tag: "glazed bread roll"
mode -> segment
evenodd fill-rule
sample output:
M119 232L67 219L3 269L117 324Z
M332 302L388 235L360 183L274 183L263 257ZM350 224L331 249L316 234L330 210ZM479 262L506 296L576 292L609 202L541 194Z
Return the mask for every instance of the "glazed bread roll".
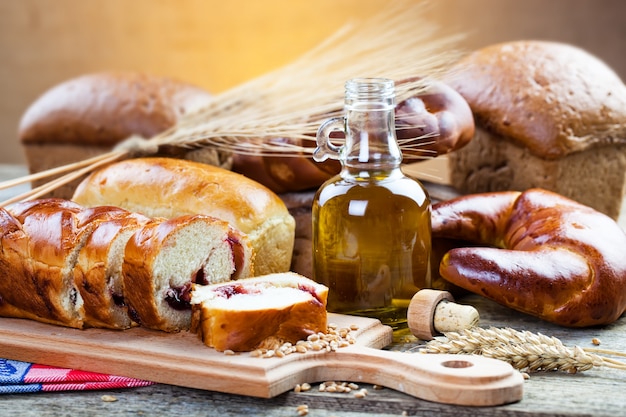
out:
M469 103L476 121L476 134L469 144L449 155L450 181L455 188L464 194L495 191L524 190L536 187L547 189L594 208L617 220L621 215L626 182L626 87L616 73L598 58L575 46L555 42L535 41L518 41L492 45L478 50L468 55L455 65L448 81Z
M422 92L397 104L395 114L396 132L398 139L404 146L403 152L408 162L410 155L419 159L427 159L446 154L464 146L470 141L474 133L474 122L471 109L463 97L448 85L440 82L433 82ZM331 177L339 173L341 166L337 160L328 160L322 163L315 162L310 155L295 151L292 157L245 154L234 154L232 169L257 181L278 193L295 192L316 189ZM272 143L290 143L294 145L315 147L315 140L307 141L298 139L274 138ZM313 140L316 132L310 132Z
M327 318L326 305L328 288L298 274L288 272L267 275L223 284L194 287L191 301L193 308L192 331L197 333L205 344L218 350L252 351L269 338L283 342L295 343L300 340L305 340L311 334L327 331Z
M524 192L508 191L469 195L435 204L432 213L433 237L457 239L472 243L471 247L454 248L445 254L440 265L441 276L453 284L491 299L501 304L559 325L570 327L583 327L609 324L618 319L626 309L626 234L611 218L589 207L547 190L531 189Z
M136 72L107 71L84 75L64 81L46 91L27 108L20 121L18 135L26 154L29 170L33 173L89 158L104 153L131 136L150 138L175 125L179 119L206 106L212 99L212 95L200 87L171 78ZM212 149L208 149L201 154L202 162L231 168L230 154ZM52 192L51 196L70 199L78 181ZM40 180L33 185L39 185L49 180Z
M247 235L255 254L254 273L258 275L289 271L294 243L295 221L280 198L262 185L237 173L200 163L172 158L136 158L112 164L92 174L79 185L73 197L74 201L85 206L114 205L152 217L172 218L190 214L205 214L221 219Z

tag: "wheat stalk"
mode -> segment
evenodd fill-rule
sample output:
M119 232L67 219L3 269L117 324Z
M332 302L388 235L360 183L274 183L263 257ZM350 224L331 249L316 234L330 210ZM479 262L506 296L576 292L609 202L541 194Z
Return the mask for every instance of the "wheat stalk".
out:
M272 138L288 138L308 142L313 141L318 127L324 120L341 114L343 105L343 85L347 79L358 77L387 77L401 82L396 85L398 102L419 92L459 55L452 46L461 36L440 36L437 26L422 18L426 3L410 3L400 1L391 4L386 10L364 22L348 24L320 45L288 65L216 96L214 101L204 109L180 121L175 127L151 139L157 143L189 148L213 146L239 153L290 156L298 153L311 154L313 147L271 142ZM422 75L422 79L415 79L415 75Z
M133 138L120 144L96 163L80 166L81 173L87 173L102 165L104 158L110 161L153 154L164 145L188 149L214 147L235 153L285 156L310 155L314 149L310 144L323 120L343 114L343 84L349 79L357 77L384 77L399 81L396 88L398 101L416 95L461 55L455 46L462 34L442 34L438 26L423 17L428 3L403 0L386 5L385 10L372 18L350 23L298 59L285 66L216 95L206 106L192 114L185 115L175 126L151 138L140 140ZM39 174L39 180L60 172L68 172L54 182L40 187L28 195L15 196L16 200L32 197L65 184L76 178L75 167L69 166ZM421 139L399 144L411 158L429 158L435 156L427 151L420 154L419 149L434 138ZM0 190L17 184L15 181L0 183ZM274 140L287 137L291 142ZM22 177L17 183L30 181Z
M557 338L527 331L519 331L509 328L496 328L492 327L487 329L479 328L466 329L459 332L446 332L443 339L436 339L427 343L419 352L424 353L473 354L502 360L509 363L516 369L527 372L550 371L561 371L573 373L589 370L595 367L607 367L626 370L626 364L594 353L597 349L585 349L577 346L567 347ZM602 353L620 356L623 354L602 349Z

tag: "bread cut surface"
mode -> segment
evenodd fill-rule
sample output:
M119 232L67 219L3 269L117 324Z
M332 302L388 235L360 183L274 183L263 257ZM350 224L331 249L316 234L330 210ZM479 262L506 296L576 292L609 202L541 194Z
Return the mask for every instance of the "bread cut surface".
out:
M206 345L217 350L250 351L256 348L265 340L271 337L280 341L295 343L300 340L305 340L308 335L327 331L327 318L326 305L328 288L296 273L288 272L265 275L223 284L194 287L191 300L194 311L191 330L197 332Z
M217 167L190 161L171 158L136 158L112 164L92 174L79 185L73 197L74 201L85 206L114 205L152 217L172 218L190 214L204 214L224 220L248 236L255 253L255 274L260 275L289 271L294 243L295 221L280 198L264 186L239 174Z
M192 283L203 285L245 278L252 276L252 252L246 237L224 221L204 215L187 215L170 219L156 218L136 232L126 244L122 268L124 295L132 318L142 326L170 332L174 332L189 329L191 321L191 307L190 303Z

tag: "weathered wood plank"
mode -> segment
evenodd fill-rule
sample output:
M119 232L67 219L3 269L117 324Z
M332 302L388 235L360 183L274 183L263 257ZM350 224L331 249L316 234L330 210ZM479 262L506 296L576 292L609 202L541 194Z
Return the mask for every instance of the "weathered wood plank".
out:
M626 383L626 371L601 368L573 375L560 373L534 373L524 385L524 399L509 405L493 407L468 407L448 405L420 400L390 389L376 390L370 385L359 384L369 390L366 398L355 398L350 394L319 393L316 383L311 391L300 393L290 391L271 399L256 398L161 384L141 388L107 391L23 394L0 396L3 413L28 416L71 415L80 417L98 415L143 415L194 416L217 415L224 417L245 415L277 417L297 415L296 407L302 404L309 405L309 416L321 416L354 417L358 415L397 416L405 412L409 415L418 415L427 417L468 416L523 417L566 416L571 417L594 416L603 417L624 415L626 408L626 396L622 394ZM480 312L482 326L510 327L520 330L529 330L557 337L569 346L594 347L591 341L594 337L600 339L602 348L626 353L626 316L610 326L588 329L568 329L546 323L532 317L515 312L476 295L457 297L457 302L474 305ZM416 350L423 343L405 334L397 334L391 350ZM104 402L101 397L106 394L116 396L117 402ZM449 190L444 187L433 194L445 196ZM15 175L2 176L7 178Z

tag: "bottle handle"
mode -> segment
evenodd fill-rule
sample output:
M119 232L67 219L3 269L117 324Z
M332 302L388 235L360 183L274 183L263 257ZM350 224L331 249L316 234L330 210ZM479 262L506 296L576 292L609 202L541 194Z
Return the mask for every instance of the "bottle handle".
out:
M334 145L330 139L330 134L335 131L340 131L345 133L345 117L336 117L327 120L322 124L318 130L316 137L317 148L315 150L313 154L313 159L317 162L322 162L329 158L334 159L340 159L340 153L343 147Z

